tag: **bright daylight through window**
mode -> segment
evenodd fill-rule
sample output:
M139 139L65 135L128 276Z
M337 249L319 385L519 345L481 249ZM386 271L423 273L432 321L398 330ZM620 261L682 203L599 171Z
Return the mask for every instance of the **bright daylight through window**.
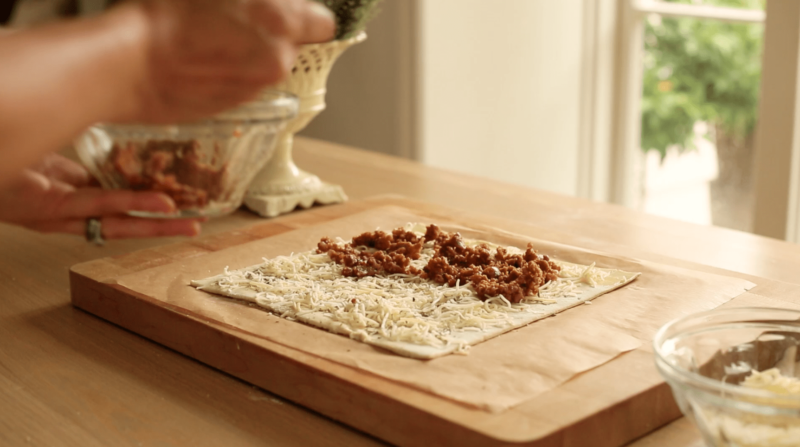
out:
M665 17L653 12L645 16L643 91L641 106L641 147L645 154L642 187L642 205L647 212L702 224L709 224L747 231L753 228L753 181L754 139L758 109L764 25L757 19L744 24L704 17ZM678 0L669 3L684 3L764 11L765 0Z

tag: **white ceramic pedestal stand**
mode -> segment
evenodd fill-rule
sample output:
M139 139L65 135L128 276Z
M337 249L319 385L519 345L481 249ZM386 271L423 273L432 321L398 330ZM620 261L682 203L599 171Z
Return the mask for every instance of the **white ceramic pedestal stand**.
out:
M299 108L297 116L288 123L279 137L273 156L251 184L244 201L245 205L262 216L271 217L292 211L298 206L306 208L316 203L327 204L344 202L347 198L341 186L322 182L317 176L299 169L292 160L292 147L294 134L305 128L310 121L325 108L326 81L333 64L340 54L349 47L366 39L366 34L362 32L352 38L302 46L291 74L287 80L272 88L295 94L299 99Z

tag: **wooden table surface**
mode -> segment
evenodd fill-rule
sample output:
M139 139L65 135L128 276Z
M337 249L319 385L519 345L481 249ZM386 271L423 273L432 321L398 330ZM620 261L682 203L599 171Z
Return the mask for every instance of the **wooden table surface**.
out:
M67 269L77 263L178 241L178 238L112 241L104 247L91 246L77 236L43 235L0 223L0 445L150 446L189 445L374 446L382 442L279 398L70 306ZM324 180L342 185L352 200L380 194L399 194L415 199L531 223L555 231L579 235L587 247L603 247L607 252L620 245L669 257L683 259L772 279L800 284L800 246L725 229L698 226L647 215L621 207L587 201L422 166L418 163L299 137L295 146L295 162L305 169L320 175ZM681 419L631 444L636 447L698 447L703 445L696 430L687 420ZM236 214L205 223L205 236L262 222L255 214L240 210Z

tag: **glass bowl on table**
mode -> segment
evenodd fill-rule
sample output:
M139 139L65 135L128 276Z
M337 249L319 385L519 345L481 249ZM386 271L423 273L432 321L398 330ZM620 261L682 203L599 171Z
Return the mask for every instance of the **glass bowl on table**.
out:
M79 159L104 188L163 192L174 200L178 212L170 214L132 211L128 214L141 217L164 218L211 217L228 214L240 206L250 182L272 155L277 137L287 122L297 114L298 102L294 95L277 91L261 96L257 100L200 121L175 125L98 124L91 127L76 140L75 145Z
M768 447L800 446L800 311L774 308L730 308L703 312L676 320L661 328L654 338L656 366L671 388L681 411L696 423L709 447Z

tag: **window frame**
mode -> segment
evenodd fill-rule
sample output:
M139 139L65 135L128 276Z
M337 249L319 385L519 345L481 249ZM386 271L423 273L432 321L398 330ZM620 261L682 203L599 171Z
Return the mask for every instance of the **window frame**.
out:
M642 186L641 109L644 45L644 22L649 14L659 14L663 17L684 17L740 23L763 23L765 28L764 52L759 109L759 123L756 131L755 198L755 233L800 243L800 84L800 1L768 0L766 11L751 10L698 4L679 4L653 0L597 0L597 6L587 6L587 10L616 8L616 14L611 16L594 13L596 24L587 30L593 37L597 37L596 29L612 26L617 30L616 54L596 57L583 63L587 76L597 76L599 67L613 59L614 64L613 99L598 106L598 92L586 87L582 98L584 109L590 103L592 112L607 110L613 118L611 135L607 145L587 143L580 153L591 161L604 153L609 161L606 169L598 162L582 162L592 167L582 172L594 172L594 177L603 177L608 186L605 194L591 194L588 185L578 189L585 198L605 200L633 208L640 208ZM585 5L593 4L596 0L586 0ZM592 130L591 126L583 125L582 129Z

